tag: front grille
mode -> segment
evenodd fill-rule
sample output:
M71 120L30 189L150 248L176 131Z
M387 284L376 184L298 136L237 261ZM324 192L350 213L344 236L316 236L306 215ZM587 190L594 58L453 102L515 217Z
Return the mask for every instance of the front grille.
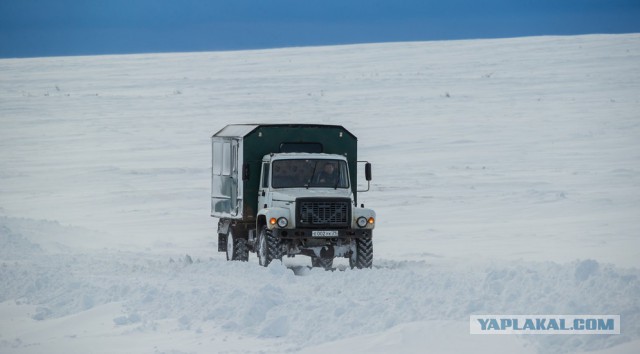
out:
M312 199L303 198L296 200L296 209L297 223L298 227L306 228L321 227L344 228L348 228L349 226L351 208L349 199L320 199L316 198Z

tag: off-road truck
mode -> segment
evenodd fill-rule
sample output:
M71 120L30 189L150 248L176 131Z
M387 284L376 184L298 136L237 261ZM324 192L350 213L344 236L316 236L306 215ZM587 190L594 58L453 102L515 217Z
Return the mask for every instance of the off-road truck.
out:
M372 232L375 226L375 212L357 203L358 164L364 168L368 191L371 178L371 164L365 161L357 161L357 138L342 126L298 124L257 124L253 125L229 125L212 136L211 216L218 218L218 251L226 252L227 260L247 261L251 251L257 254L260 265L267 266L274 260L301 255L309 256L313 266L331 269L335 257L348 257L351 268L371 268L373 257Z

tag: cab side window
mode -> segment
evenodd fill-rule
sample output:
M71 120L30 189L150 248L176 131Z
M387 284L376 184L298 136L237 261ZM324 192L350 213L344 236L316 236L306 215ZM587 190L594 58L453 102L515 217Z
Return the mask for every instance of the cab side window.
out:
M268 188L269 170L269 164L267 163L263 163L262 176L262 182L261 184L262 188Z

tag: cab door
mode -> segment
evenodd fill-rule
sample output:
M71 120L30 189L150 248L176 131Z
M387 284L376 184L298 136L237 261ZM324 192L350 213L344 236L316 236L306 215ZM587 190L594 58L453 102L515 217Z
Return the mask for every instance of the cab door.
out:
M271 205L271 193L269 193L270 179L271 172L270 165L269 161L263 161L261 170L260 187L258 193L258 210L266 208Z

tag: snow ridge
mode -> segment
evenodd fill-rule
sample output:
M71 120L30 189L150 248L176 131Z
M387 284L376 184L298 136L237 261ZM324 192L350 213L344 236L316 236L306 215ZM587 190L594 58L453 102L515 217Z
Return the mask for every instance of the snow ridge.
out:
M50 253L27 241L20 230L10 229L4 217L3 240L13 254L25 255L23 259L4 260L0 268L3 286L0 290L0 302L16 299L21 303L37 306L31 318L41 321L72 315L112 302L123 303L123 314L112 317L113 325L132 331L154 331L163 320L175 321L176 330L208 336L203 328L214 327L217 331L273 340L279 344L278 350L293 350L374 332L383 332L403 324L430 320L465 321L472 314L559 314L568 313L621 314L624 334L620 336L533 336L528 339L542 352L569 352L607 348L627 341L640 339L640 299L633 295L640 293L640 270L624 269L592 260L576 261L567 264L523 262L516 264L486 264L482 267L409 261L378 260L373 270L338 270L331 272L314 269L299 276L279 263L265 269L254 263L228 262L220 259L192 260L184 256L164 257L147 254L107 250L97 253ZM32 225L51 225L34 221Z

